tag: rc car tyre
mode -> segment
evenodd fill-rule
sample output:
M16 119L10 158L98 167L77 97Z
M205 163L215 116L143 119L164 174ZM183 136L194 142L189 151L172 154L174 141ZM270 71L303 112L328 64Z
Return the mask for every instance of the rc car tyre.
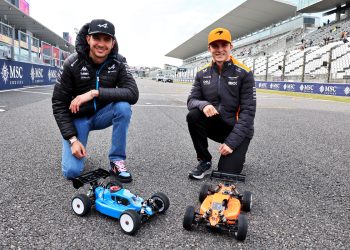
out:
M250 211L253 203L252 200L252 193L248 191L246 191L243 193L242 202L242 210L248 212Z
M195 208L192 206L188 206L186 209L186 211L183 220L183 225L184 229L188 230L189 232L192 228L192 227L195 217Z
M200 190L199 197L199 201L202 203L208 195L209 189L210 191L210 187L209 185L205 183L205 184L202 185Z
M150 198L154 201L158 208L158 213L165 213L169 207L170 206L170 202L168 197L163 193L159 192L157 192Z
M106 186L107 190L108 189L112 186L118 186L122 189L123 188L123 184L117 180L113 180L113 181L108 182Z
M76 215L83 216L86 214L90 212L92 204L91 201L87 195L83 194L79 194L73 198L71 204L72 208Z
M238 217L237 222L237 229L238 227L236 234L235 232L236 239L240 241L244 241L246 237L248 228L248 221L246 216L242 214L241 213Z
M131 235L135 234L138 229L140 228L141 224L141 218L139 214L135 211L130 209L125 211L121 214L119 221L122 231L127 234Z

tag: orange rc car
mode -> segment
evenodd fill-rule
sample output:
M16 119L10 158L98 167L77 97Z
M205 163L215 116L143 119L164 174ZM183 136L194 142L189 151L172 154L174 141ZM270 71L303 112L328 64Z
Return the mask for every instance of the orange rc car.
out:
M246 215L240 213L241 211L250 212L252 205L252 194L248 191L243 192L243 194L239 194L235 185L228 184L227 181L244 181L246 176L242 175L229 174L216 171L213 171L211 176L214 178L219 178L225 180L225 184L221 183L215 187L205 184L201 188L199 196L200 206L197 210L192 206L187 206L183 221L183 227L187 230L191 230L195 226L203 224L209 228L228 232L229 234L234 236L241 241L245 240L248 228L248 221Z

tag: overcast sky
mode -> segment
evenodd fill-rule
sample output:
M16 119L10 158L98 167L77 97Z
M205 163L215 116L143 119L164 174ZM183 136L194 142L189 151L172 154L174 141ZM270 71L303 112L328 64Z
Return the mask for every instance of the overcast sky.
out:
M130 0L52 0L48 1L38 0L28 0L30 7L30 16L38 21L49 29L61 36L63 32L69 32L75 40L74 30L79 29L86 23L94 19L106 19L114 24L116 29L116 35L119 45L120 51L127 59L130 66L156 66L163 67L164 63L176 65L180 65L183 61L163 56L190 38L196 33L202 30L245 1L246 0ZM299 0L283 0L296 4Z
M93 19L101 18L109 20L115 25L117 38L121 53L127 58L129 65L136 66L158 66L163 67L164 63L179 65L181 64L181 60L165 57L164 55L224 15L244 1L245 0L172 0L170 1L162 0L62 0L52 1L30 0L30 16L54 32L61 36L64 31L74 34L74 28L80 29L85 23L89 22Z

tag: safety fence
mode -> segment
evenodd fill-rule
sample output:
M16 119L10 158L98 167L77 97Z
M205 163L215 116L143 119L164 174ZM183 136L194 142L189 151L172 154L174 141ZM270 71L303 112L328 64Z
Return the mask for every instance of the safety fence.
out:
M55 83L57 74L59 69L57 67L26 63L0 59L0 90L19 88L37 85L46 85Z
M280 91L295 92L304 93L317 94L337 96L345 96L350 97L350 84L335 84L337 83L332 84L316 83L294 82L286 82L264 81L256 81L256 88L261 89L275 90Z

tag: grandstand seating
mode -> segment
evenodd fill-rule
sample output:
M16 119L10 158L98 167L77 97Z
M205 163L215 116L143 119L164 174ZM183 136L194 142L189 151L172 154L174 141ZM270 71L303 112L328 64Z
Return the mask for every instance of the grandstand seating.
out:
M325 25L316 30L315 31L308 34L304 35L304 40L309 41L313 41L313 45L324 45L325 43L324 39L328 37L330 41L336 41L340 40L341 36L341 32L344 31L348 30L350 26L350 19L346 19L338 22L330 23L329 25Z
M265 80L267 75L267 80L274 80L274 75L280 74L279 67L285 66L284 73L284 80L302 81L301 76L304 71L304 81L315 81L315 79L326 79L330 68L330 79L335 82L345 82L350 75L350 43L344 43L341 39L341 33L348 30L350 26L350 19L345 19L338 22L334 22L307 33L307 30L298 28L277 36L268 38L261 41L254 41L247 44L241 45L233 50L233 55L249 67L254 70L255 77L260 80ZM211 60L211 56L208 54L201 58L185 66L197 70L206 63ZM330 37L328 44L325 44L324 38ZM285 46L279 46L283 40ZM302 66L305 59L305 67ZM303 43L299 42L303 39ZM332 54L330 59L330 52Z

